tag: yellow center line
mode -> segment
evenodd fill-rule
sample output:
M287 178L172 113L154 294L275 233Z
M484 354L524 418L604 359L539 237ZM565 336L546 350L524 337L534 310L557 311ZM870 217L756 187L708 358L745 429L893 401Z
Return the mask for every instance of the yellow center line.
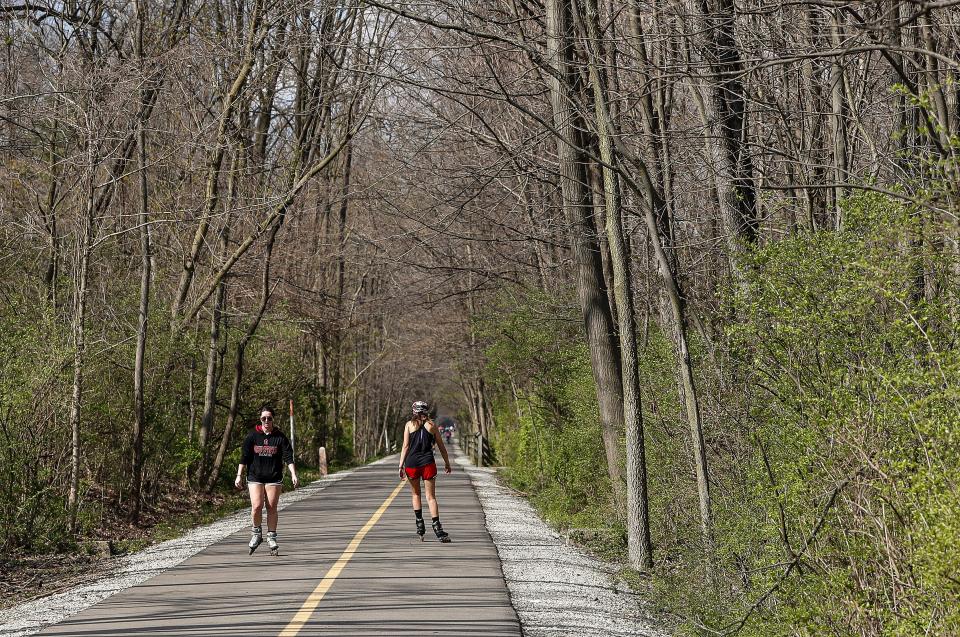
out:
M402 481L386 499L368 521L356 534L335 563L328 571L322 580L306 600L289 624L279 633L279 637L295 637L310 618L312 614L334 582L354 555L363 539L379 520L383 514L403 488L406 483Z

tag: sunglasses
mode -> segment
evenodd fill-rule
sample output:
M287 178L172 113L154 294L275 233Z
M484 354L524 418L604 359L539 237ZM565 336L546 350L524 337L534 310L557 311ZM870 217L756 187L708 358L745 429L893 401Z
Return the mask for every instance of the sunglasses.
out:
M262 416L260 420L263 422L271 422L273 421L273 417L271 416Z

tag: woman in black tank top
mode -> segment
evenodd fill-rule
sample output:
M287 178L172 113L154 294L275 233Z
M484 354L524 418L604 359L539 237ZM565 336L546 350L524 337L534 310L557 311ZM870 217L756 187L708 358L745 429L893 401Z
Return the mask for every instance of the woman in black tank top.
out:
M424 479L433 528L438 539L442 542L450 542L449 536L442 528L439 517L439 509L435 494L435 481L437 469L433 453L434 444L439 448L445 464L445 473L450 474L452 470L446 448L436 426L428 417L428 404L422 401L418 401L413 404L413 418L405 424L400 467L401 478L408 479L412 493L412 504L416 520L417 533L422 541L425 533L425 526L422 515L420 480Z

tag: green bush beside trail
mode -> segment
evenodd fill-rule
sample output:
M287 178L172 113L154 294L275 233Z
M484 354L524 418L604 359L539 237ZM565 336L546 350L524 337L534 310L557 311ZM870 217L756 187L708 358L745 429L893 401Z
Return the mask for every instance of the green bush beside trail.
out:
M960 635L960 419L957 311L960 290L956 258L924 239L931 221L884 197L869 194L845 202L843 231L795 235L754 250L744 286L726 294L717 316L704 318L717 328L710 344L698 338L693 347L709 452L716 539L715 555L705 555L699 539L699 520L688 428L680 412L672 343L654 326L645 335L640 357L652 529L655 546L654 600L681 616L688 634L737 629L744 635ZM559 528L605 528L609 533L589 536L603 554L624 560L623 520L614 507L604 463L593 378L573 302L568 299L531 299L529 303L503 302L496 310L497 319L485 322L489 380L498 390L494 444L508 482L524 493ZM546 302L555 312L537 310Z

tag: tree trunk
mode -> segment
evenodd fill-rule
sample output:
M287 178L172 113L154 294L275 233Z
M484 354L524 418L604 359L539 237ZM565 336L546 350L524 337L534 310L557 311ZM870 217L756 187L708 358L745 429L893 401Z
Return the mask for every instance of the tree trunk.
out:
M626 159L636 170L640 183L625 171L618 171L621 177L637 195L645 200L644 217L669 308L672 330L677 356L678 373L682 390L682 397L691 434L700 508L702 532L706 550L712 554L713 540L710 486L699 401L687 339L687 326L686 305L679 278L676 272L676 261L665 239L669 230L663 224L669 217L669 209L663 198L662 191L653 181L646 164L631 154L629 149L612 137L610 137L621 157Z
M144 458L143 441L146 424L144 401L144 365L148 325L150 293L152 270L152 254L148 206L148 185L146 173L146 137L142 123L138 135L139 175L141 195L140 209L138 220L141 248L141 271L140 300L134 370L134 421L132 447L131 478L131 494L132 506L130 518L135 524L140 516L142 477ZM138 28L138 47L142 58L142 16Z
M69 417L71 432L71 447L70 480L67 505L68 511L68 527L71 533L76 532L79 503L79 479L81 448L80 435L85 356L85 329L89 270L92 247L94 220L94 204L93 177L91 174L86 207L86 214L81 224L80 233L80 244L78 252L78 270L76 300L73 327L74 357L73 364L73 378Z
M650 569L653 565L650 531L643 421L639 381L639 370L632 280L623 231L620 182L615 169L617 162L611 138L616 133L609 111L607 97L607 79L600 63L605 57L598 49L601 41L595 0L585 0L586 10L585 18L590 46L588 61L588 70L593 92L596 122L601 159L605 165L602 169L607 239L609 249L610 267L617 310L623 395L623 417L626 433L626 459L628 558L633 568Z
M576 75L572 67L572 22L568 0L548 0L546 4L547 46L548 59L554 71L549 77L554 125L558 135L557 144L563 209L571 230L571 246L577 266L577 287L598 397L602 435L615 506L620 513L624 511L622 488L624 479L621 469L620 433L623 428L623 391L621 383L621 364L601 266L589 190L585 187L589 182L582 149L586 147L583 122L573 110L571 95Z
M55 313L58 307L58 281L60 273L60 242L58 225L57 198L59 179L56 173L56 141L59 134L59 126L55 124L51 135L48 168L51 174L43 217L49 236L50 252L44 276L44 281L47 288L47 297Z
M746 128L746 113L742 75L742 65L735 37L733 0L696 0L701 16L704 55L711 71L706 90L709 98L706 102L709 123L707 132L712 141L708 145L716 178L720 209L726 228L727 249L733 275L736 281L743 282L743 251L757 240L757 212L752 160L745 142Z
M353 155L353 143L348 141L344 161L344 169L337 223L336 298L336 314L338 322L344 321L344 302L346 267L345 255L347 240L347 217L349 209L349 194ZM345 399L342 394L343 376L343 333L346 326L341 324L337 327L334 337L334 361L332 395L333 403L333 414L329 449L331 458L336 456L341 435L342 415Z
M847 110L845 99L845 87L846 79L841 57L834 57L831 63L830 72L831 115L830 121L833 144L834 181L836 185L833 189L833 203L835 219L835 229L842 229L842 218L841 203L847 190L842 184L848 183L848 169L847 128L846 124ZM843 33L840 10L834 10L830 33L832 47L839 50L842 45Z
M226 294L226 285L222 283L218 288L214 303L211 320L207 367L205 378L204 406L199 431L198 441L203 457L206 458L206 450L213 428L215 415L216 392L218 376L217 370L220 352L220 333ZM201 476L205 465L205 460L201 460Z
M194 397L194 380L196 369L196 360L192 355L190 358L190 368L188 376L188 393L189 412L188 414L189 420L187 440L192 443L194 437L196 416L196 407Z

